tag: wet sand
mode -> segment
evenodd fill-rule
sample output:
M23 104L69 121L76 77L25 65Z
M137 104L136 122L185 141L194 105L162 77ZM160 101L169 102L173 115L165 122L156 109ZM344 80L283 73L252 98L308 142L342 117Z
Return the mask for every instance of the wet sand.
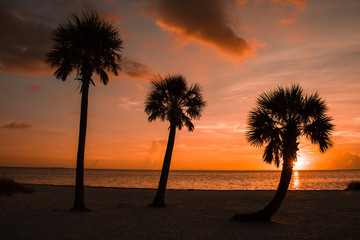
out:
M57 186L32 185L36 192L32 194L16 193L11 196L0 196L0 236L1 240L14 239L33 239L40 240L45 239L144 239L359 239L360 233L360 192L336 191L289 191L281 207L273 217L273 223L240 223L228 220L235 214L255 211L265 206L273 197L275 191L216 191L168 190L166 198L167 208L151 208L146 206L152 202L156 190L107 188L86 188L86 205L94 211L88 212L69 212L73 202L73 187Z

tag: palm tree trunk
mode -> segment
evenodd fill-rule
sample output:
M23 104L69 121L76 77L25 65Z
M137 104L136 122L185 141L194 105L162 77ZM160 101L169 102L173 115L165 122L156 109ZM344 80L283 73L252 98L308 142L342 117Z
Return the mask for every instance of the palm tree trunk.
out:
M158 187L155 198L153 202L150 206L155 207L165 207L165 194L167 183L170 166L172 154L175 139L176 127L171 125L169 134L167 147L166 152L164 159L161 175Z
M254 213L246 214L237 214L231 219L242 222L253 221L271 221L271 217L279 208L284 199L288 189L289 183L290 183L292 174L293 166L292 162L286 160L286 164L284 161L280 181L277 190L273 199L272 200L266 207L259 211Z
M81 99L81 111L80 116L79 137L78 146L77 159L76 174L75 197L73 211L82 211L87 210L84 203L84 164L85 142L86 137L87 119L88 103L89 81L83 81L82 85L81 94L82 92Z
M273 199L265 208L258 212L259 216L263 216L264 220L269 221L271 217L279 208L284 199L288 189L291 179L293 167L293 163L289 161L287 161L283 163L283 168L281 174L280 182L278 186L278 188L275 195Z

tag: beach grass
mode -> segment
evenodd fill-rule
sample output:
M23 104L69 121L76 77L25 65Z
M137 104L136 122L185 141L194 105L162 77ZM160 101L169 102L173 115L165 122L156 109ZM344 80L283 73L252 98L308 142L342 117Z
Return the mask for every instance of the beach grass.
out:
M29 193L33 193L34 191L34 189L23 185L17 182L13 179L9 177L2 175L4 176L0 176L0 195L5 195L9 196L13 194L11 193L18 192Z

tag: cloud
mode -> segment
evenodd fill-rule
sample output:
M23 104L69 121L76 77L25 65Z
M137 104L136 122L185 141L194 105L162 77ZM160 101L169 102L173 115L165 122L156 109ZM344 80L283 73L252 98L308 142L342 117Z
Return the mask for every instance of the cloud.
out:
M116 25L124 20L119 14L112 12L117 12L113 7L115 3L107 1L97 1L93 0L89 1L83 0L74 1L70 0L64 0L54 1L40 0L28 1L14 0L10 1L0 0L0 34L1 38L0 45L0 72L22 73L41 74L49 73L49 69L45 64L44 59L51 46L50 38L52 30L59 24L65 22L68 17L73 13L91 9L95 9L107 20Z
M148 9L151 9L152 13L151 15L156 17L156 24L166 31L172 32L185 39L189 39L215 47L228 54L239 57L244 57L251 53L253 50L249 43L241 37L237 35L232 26L233 25L227 14L225 13L227 1L219 0L183 0L179 1L175 0L160 0L151 5L148 5Z
M8 93L12 92L12 90L7 88L6 89L2 89L2 87L0 90L6 93Z
M307 4L307 0L273 0L271 1L283 4L287 4L290 3L295 5L304 6Z
M333 135L336 140L335 141L339 143L337 144L347 144L356 143L356 144L360 142L360 133L355 131L348 131L342 130L344 131L337 131L333 132Z
M331 166L338 169L360 169L360 156L359 154L348 151L339 151L336 155L334 159L330 162Z
M224 122L219 122L212 124L195 126L195 129L201 131L201 132L210 134L215 135L219 138L231 138L234 136L234 132L236 134L241 133L245 133L247 125L245 124L230 123Z
M134 101L132 100L128 97L121 97L120 96L118 105L119 107L129 111L130 110L138 111L142 108L143 102L139 101Z
M151 71L150 67L146 65L136 61L126 58L124 58L122 65L123 67L123 71L128 75L133 78L140 79L152 79L154 75L151 72Z
M13 122L12 123L5 125L2 126L2 128L11 129L22 129L33 128L33 126L29 124L25 123L21 123Z
M42 83L38 83L40 84L36 84L31 86L26 87L26 88L28 91L28 93L33 93L40 90L43 84Z
M3 2L0 2L0 33L1 37L0 46L0 72L10 72L17 73L30 72L43 71L44 67L43 58L47 49L49 48L49 43L45 36L48 36L51 30L50 27L40 22L27 21L27 18L17 9Z
M166 148L167 140L165 139L156 139L158 140L153 140L149 149L148 150L145 160L143 163L144 166L148 168L151 168L156 169L160 167L161 167L162 159L164 153L163 150L164 149Z
M307 4L307 0L273 0L271 1L279 4L283 6L289 6L290 8L291 9L287 11L287 17L280 20L281 23L288 24L292 24L295 22L297 15L301 13L304 9Z
M141 91L145 90L144 89L144 88L141 84L137 83L139 84L136 84L137 88Z

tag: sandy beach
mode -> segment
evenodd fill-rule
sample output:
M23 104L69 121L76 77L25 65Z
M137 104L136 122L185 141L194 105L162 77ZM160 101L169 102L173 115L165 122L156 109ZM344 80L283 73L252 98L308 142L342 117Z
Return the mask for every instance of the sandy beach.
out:
M94 211L88 212L72 212L68 210L72 207L73 197L73 187L57 186L32 185L36 192L32 194L16 193L11 196L0 196L0 235L2 240L13 239L163 239L358 239L360 235L360 192L334 191L289 191L283 205L273 218L273 223L241 223L228 221L236 213L252 212L264 206L273 197L274 191L198 191L168 190L166 198L168 208L148 208L155 194L155 190L106 188L86 188L86 205Z

